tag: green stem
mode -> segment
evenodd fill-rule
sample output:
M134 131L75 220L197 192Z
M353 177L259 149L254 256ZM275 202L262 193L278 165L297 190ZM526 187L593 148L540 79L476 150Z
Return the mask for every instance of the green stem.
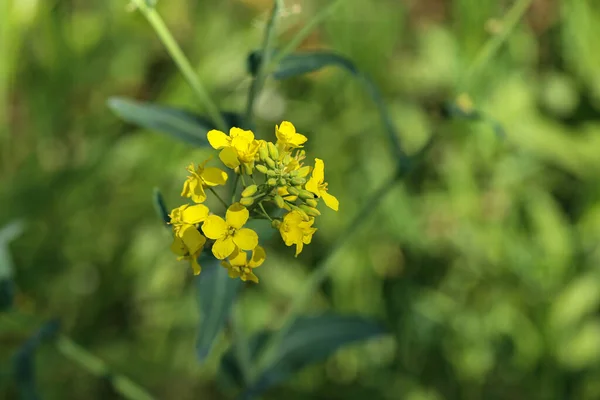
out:
M107 365L101 360L78 345L69 338L65 336L60 336L56 342L56 347L63 355L76 363L95 376L102 378L108 378L115 390L125 398L131 400L154 400L155 398L142 388L126 377L121 375L112 373Z
M523 17L525 13L530 6L533 0L516 0L503 19L502 27L502 31L488 40L477 54L473 62L466 70L459 85L463 92L467 90L469 85L471 84L476 76L485 65L489 63L492 59Z
M310 34L316 27L319 24L332 12L343 3L343 0L333 0L328 6L322 9L295 34L295 35L281 50L277 51L266 66L264 72L265 76L270 75L276 69L279 64L286 56L294 51Z
M228 205L214 189L213 187L208 187L208 188L218 199L223 205L226 209L229 207Z
M259 94L266 79L266 66L270 60L271 56L271 49L276 30L275 27L275 23L279 13L280 8L283 6L283 0L275 0L273 6L272 10L265 32L260 58L259 68L255 77L252 82L248 96L245 117L245 122L247 126L251 123L255 100Z
M218 129L226 132L228 127L226 122L219 110L208 94L190 63L168 29L161 17L157 12L154 7L148 6L145 0L131 0L143 14L155 31L161 41L166 48L169 54L198 98L205 108L209 116Z
M231 202L234 203L235 201L235 196L237 188L239 181L240 175L238 174L236 174L235 180L232 189L231 198Z
M255 382L258 377L270 366L277 356L277 352L281 342L287 334L305 303L311 298L313 294L324 281L336 264L330 262L335 254L345 245L352 236L353 232L360 231L359 227L368 220L368 215L374 211L380 203L394 186L394 185L408 170L404 169L399 166L397 172L371 196L371 197L349 224L345 232L339 236L323 260L319 263L307 282L304 285L299 295L294 298L284 318L282 325L271 337L263 349L265 349L260 355L254 369L251 382Z
M262 201L258 203L259 206L264 214L271 222L273 221L271 217L269 216L264 207L262 203Z

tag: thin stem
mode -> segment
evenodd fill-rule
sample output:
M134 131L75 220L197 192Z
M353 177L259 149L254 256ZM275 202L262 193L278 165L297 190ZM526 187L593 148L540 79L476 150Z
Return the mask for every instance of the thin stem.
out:
M256 75L251 84L248 96L245 117L245 122L247 126L251 123L255 100L258 96L266 79L266 66L270 60L271 56L271 49L276 30L275 27L275 23L279 13L280 8L283 6L283 0L275 0L269 20L265 30L265 34L259 60L260 60L259 67Z
M262 201L258 203L259 206L264 214L271 222L273 221L271 217L269 216L264 207L262 203Z
M138 8L148 21L153 28L173 60L176 64L202 105L204 106L209 116L218 129L223 131L227 131L228 127L226 122L219 110L208 94L190 63L168 29L161 17L157 12L154 7L148 6L145 0L132 0L133 4Z
M231 202L234 203L235 201L235 196L239 180L240 175L238 174L236 174L235 180L232 189L231 198Z
M276 69L278 65L286 56L294 51L310 34L316 27L319 24L332 12L344 2L341 0L333 0L329 5L321 10L306 24L294 36L282 49L276 52L268 64L266 65L264 75L268 76Z
M214 189L214 188L209 186L208 188L217 198L223 205L226 209L229 207L228 205Z
M125 398L131 400L152 400L156 399L144 389L126 377L122 375L112 373L107 365L101 360L74 342L69 338L63 335L58 338L56 342L57 349L65 356L82 367L93 375L102 378L108 378L115 390Z
M520 20L521 20L533 1L534 0L516 0L503 19L502 28L501 32L489 39L480 50L472 63L466 70L461 80L459 87L465 91L483 67L491 61L493 57L514 30Z

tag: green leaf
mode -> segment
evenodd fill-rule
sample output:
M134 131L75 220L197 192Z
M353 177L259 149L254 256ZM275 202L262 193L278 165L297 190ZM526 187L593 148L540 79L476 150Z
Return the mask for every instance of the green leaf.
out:
M284 57L276 67L273 73L275 79L285 79L316 71L329 66L335 66L343 69L351 73L364 87L376 105L387 134L392 145L393 154L402 169L408 169L410 162L403 149L399 135L392 121L384 101L379 90L372 80L366 75L360 71L352 61L344 57L334 53L325 51L308 52L294 53ZM262 58L262 53L259 51L254 51L249 56L247 62L248 71L254 76L258 71Z
M202 253L199 260L203 272L196 279L198 300L201 313L201 320L196 345L197 356L200 362L204 362L209 354L216 338L223 329L229 317L240 287L241 287L241 280L230 278L226 269L220 265L220 261L210 255Z
M308 365L323 361L344 346L385 334L386 332L379 323L359 316L350 316L327 313L322 315L298 318L288 333L281 342L277 356L273 359L269 368L258 377L255 384L248 388L242 397L249 399L260 394L269 388L282 382ZM221 372L231 381L241 386L242 382L240 370L235 358L235 348L231 347L222 359ZM271 332L263 332L250 339L250 348L251 356L254 361L269 339Z
M26 400L35 400L39 399L36 389L35 376L35 353L42 343L55 337L60 328L60 321L56 319L48 321L41 326L39 330L32 335L17 351L13 358L13 369L15 378L21 399Z
M168 209L167 208L162 195L158 188L154 188L153 193L153 203L158 216L164 222L165 226L169 227L170 218Z
M150 103L145 103L117 97L113 97L108 100L108 105L111 110L126 122L134 124L144 128L168 134L178 139L193 145L201 147L209 146L206 136L211 129L218 129L208 118L194 114L188 111L170 107L162 106ZM223 115L226 121L231 126L242 126L242 117L234 113L224 112Z

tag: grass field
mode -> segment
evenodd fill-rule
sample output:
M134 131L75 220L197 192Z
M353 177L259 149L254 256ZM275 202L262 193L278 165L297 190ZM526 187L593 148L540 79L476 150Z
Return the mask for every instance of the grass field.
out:
M314 241L298 257L276 237L265 243L269 256L258 272L261 284L246 286L235 306L250 332L274 327L315 267L325 259L335 265L330 276L310 299L306 314L328 309L383 320L389 335L345 348L266 392L264 399L425 400L458 399L600 399L600 137L600 4L595 0L375 0L345 0L300 45L299 50L327 49L351 59L379 88L406 152L413 156L432 143L411 172L391 187L355 229L348 224L394 171L395 160L377 108L358 81L342 68L331 67L287 80L268 79L256 104L256 133L272 137L275 124L288 119L309 138L307 152L326 161L329 189L341 200L339 213L323 209ZM109 97L118 96L205 112L145 19L123 0L0 0L0 226L23 229L7 248L13 271L19 323L0 313L1 399L32 398L13 377L14 355L45 319L61 318L61 332L84 351L47 344L36 350L36 387L41 399L119 399L98 360L160 399L232 399L232 389L219 377L219 362L229 340L222 334L205 364L198 363L194 351L199 321L192 271L169 252L170 236L158 219L152 205L152 188L159 188L168 204L177 206L186 166L215 153L211 148L197 149L163 134L124 123L106 106ZM247 54L260 47L272 2L266 0L160 1L155 5L220 110L243 111L251 79L246 68ZM313 0L287 0L276 30L279 43L286 43L329 2Z

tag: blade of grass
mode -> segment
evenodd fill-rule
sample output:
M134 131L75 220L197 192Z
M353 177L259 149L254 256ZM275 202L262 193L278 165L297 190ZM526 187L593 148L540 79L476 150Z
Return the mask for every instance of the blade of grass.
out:
M207 113L215 125L221 130L227 132L228 127L226 122L219 110L208 94L190 63L177 43L161 17L153 6L149 6L145 0L131 0L148 21L155 31L171 57L198 98L201 103L206 109Z

